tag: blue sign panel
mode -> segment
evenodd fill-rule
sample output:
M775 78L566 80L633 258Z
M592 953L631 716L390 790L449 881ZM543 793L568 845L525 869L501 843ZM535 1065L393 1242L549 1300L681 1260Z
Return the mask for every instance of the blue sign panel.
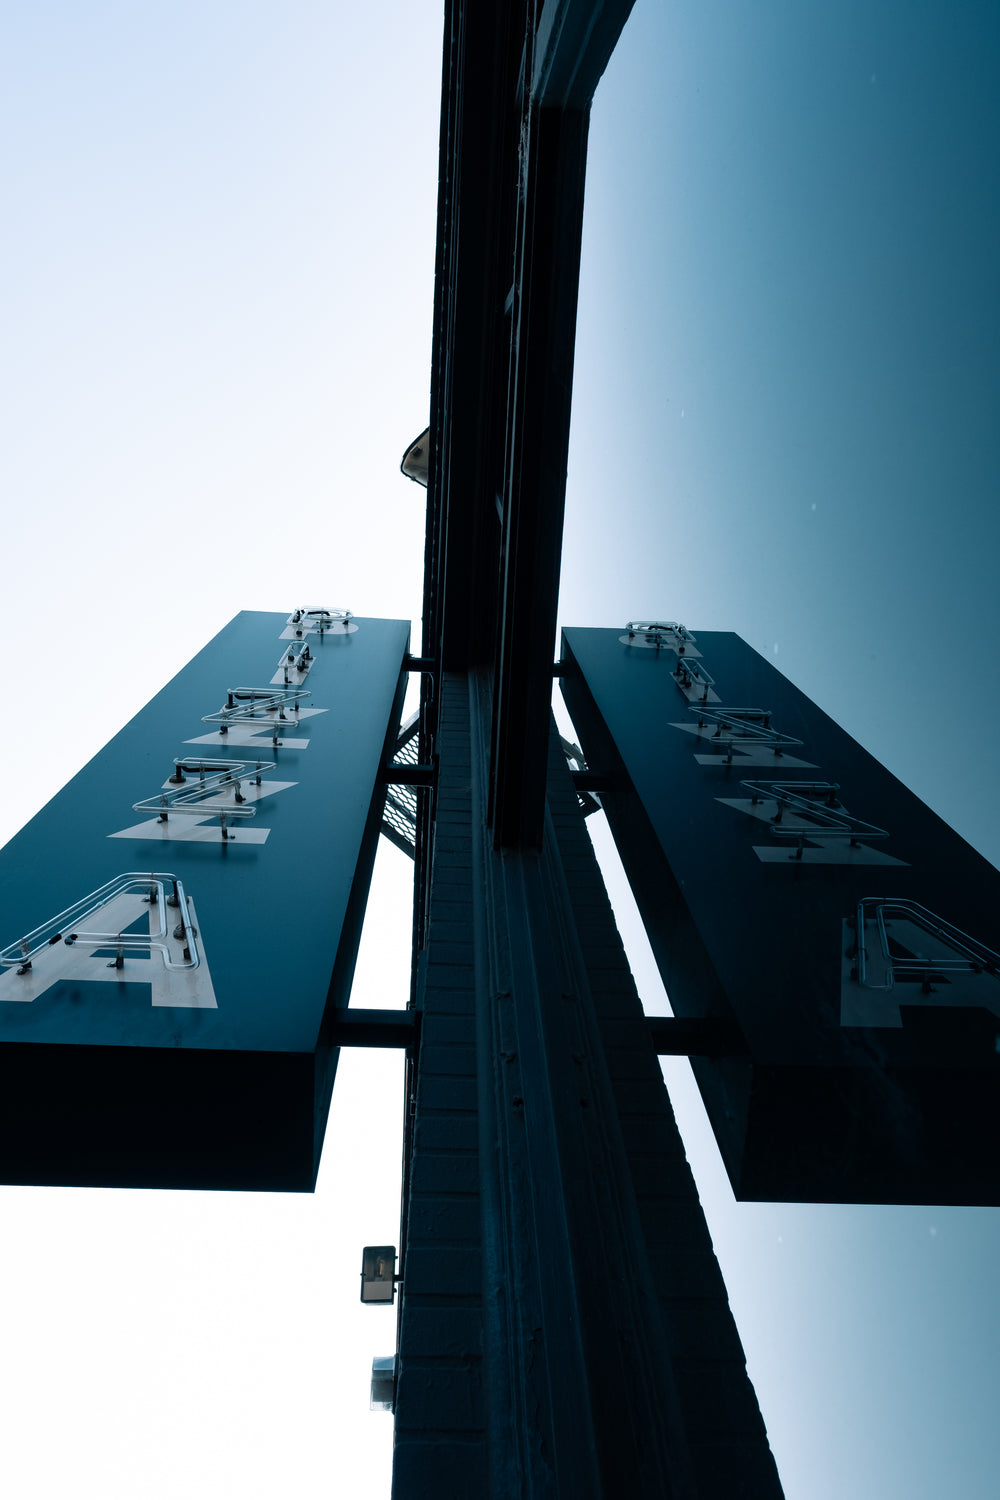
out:
M618 631L574 629L564 632L564 693L591 769L608 779L602 800L676 1015L721 1023L716 1035L737 1038L727 1056L693 1058L696 1076L737 1196L759 1199L999 1204L1000 1180L995 1144L1000 1128L1000 874L766 661L736 636L653 622Z
M329 1038L333 1009L347 1004L381 816L383 766L390 757L402 701L408 624L300 609L290 616L245 612L232 621L0 853L0 1181L90 1185L310 1189L314 1184L338 1055Z

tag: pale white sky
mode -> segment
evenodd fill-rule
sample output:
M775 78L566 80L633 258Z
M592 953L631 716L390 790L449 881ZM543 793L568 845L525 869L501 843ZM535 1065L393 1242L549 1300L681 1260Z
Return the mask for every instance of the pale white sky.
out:
M10 678L39 693L23 721L14 704L0 752L0 841L5 840L237 611L323 603L420 622L424 494L397 473L402 449L427 421L433 276L441 22L437 7L228 4L43 3L0 8L0 170L7 228L0 251L0 492L5 528L0 623ZM397 1054L343 1053L316 1196L4 1190L0 1277L6 1289L0 1383L4 1433L0 1487L13 1500L100 1496L102 1500L238 1500L333 1491L348 1498L388 1495L392 1417L368 1411L371 1356L394 1350L394 1313L358 1301L362 1244L398 1241L403 1062ZM411 862L382 840L353 1002L402 1006L408 993Z

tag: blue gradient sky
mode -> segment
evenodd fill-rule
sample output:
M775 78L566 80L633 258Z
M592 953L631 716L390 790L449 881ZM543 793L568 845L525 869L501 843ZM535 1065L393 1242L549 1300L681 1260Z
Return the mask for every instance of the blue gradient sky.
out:
M1000 506L1000 11L991 4L640 4L598 91L592 122L561 613L565 623L617 625L626 618L679 618L693 628L737 630L834 716L992 862L1000 865L1000 798L997 793ZM990 1500L998 1493L994 1408L1000 1386L999 1211L976 1209L735 1205L683 1062L668 1073L789 1500L934 1500L944 1494ZM659 981L641 938L625 919L643 997L661 1004Z
M647 614L742 633L988 857L1000 864L1000 801L996 789L998 217L999 12L993 4L639 3L594 103L561 610L564 624L616 625ZM7 228L0 244L0 471L5 565L0 614L17 725L0 744L0 838L6 838L238 609L337 603L362 613L419 619L423 517L419 493L396 473L401 450L427 421L441 33L439 9L384 0L359 10L318 0L177 0L168 7L100 0L0 5L0 175ZM300 1494L387 1495L390 1420L366 1411L370 1357L392 1348L392 1314L356 1306L360 1246L397 1236L399 1121L395 1076L355 1053L342 1065L316 1198L1 1191L0 1273L8 1290L0 1373L5 1425L0 1487L17 1500ZM994 1500L1000 1212L735 1205L682 1062L669 1075L789 1500ZM408 963L406 861L383 850L354 1003L399 1004ZM654 1009L664 1002L604 835L597 826L642 993ZM50 642L52 693L26 705L21 684Z

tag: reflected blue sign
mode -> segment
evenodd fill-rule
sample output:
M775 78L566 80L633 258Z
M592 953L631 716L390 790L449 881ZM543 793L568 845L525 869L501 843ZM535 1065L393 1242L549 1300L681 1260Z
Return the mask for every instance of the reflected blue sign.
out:
M742 1198L831 1201L1000 1203L995 1144L1000 1124L1000 874L766 660L730 632L691 632L672 622L639 622L624 630L565 630L563 691L589 765L605 782L602 800L675 1013L736 1040L725 1056L693 1058L694 1070L735 1191Z

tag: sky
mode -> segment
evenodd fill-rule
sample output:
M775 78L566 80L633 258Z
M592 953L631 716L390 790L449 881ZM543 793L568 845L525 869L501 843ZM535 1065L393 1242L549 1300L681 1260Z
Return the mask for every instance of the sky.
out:
M739 632L993 862L1000 863L995 676L998 438L1000 18L991 4L638 3L595 100L591 130L560 620L614 627L647 616ZM6 224L0 247L0 501L5 521L0 619L13 691L0 757L0 842L10 836L236 611L321 604L412 620L418 643L424 506L397 463L428 417L442 16L436 6L211 0L152 7L98 0L0 1L0 168ZM0 1276L7 1291L0 1359L0 1483L13 1500L291 1494L388 1495L392 1419L367 1410L371 1356L392 1352L393 1313L358 1304L361 1245L398 1240L401 1068L398 1057L343 1053L317 1193L308 1197L0 1189ZM998 1210L735 1204L683 1060L667 1072L788 1500L979 1500L995 1496L994 1405L999 1383ZM383 840L353 1000L399 1006L407 994L409 863ZM666 1004L601 818L589 820L648 1009ZM25 692L42 653L45 699Z

